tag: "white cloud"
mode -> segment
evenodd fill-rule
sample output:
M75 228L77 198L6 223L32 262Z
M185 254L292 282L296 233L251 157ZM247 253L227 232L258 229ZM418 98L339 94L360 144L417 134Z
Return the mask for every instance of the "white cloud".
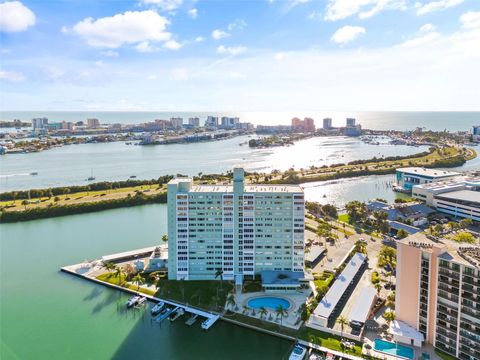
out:
M468 12L462 15L461 14L460 20L462 24L462 28L463 27L467 29L471 29L480 28L480 11L478 12Z
M197 36L195 39L195 42L202 42L206 39L205 38L201 36Z
M0 80L4 80L5 81L14 83L19 82L21 82L25 80L25 76L22 72L14 71L6 71L0 70Z
M198 9L194 8L192 8L187 11L188 14L191 18L196 19L198 16Z
M155 47L153 47L149 41L144 41L135 46L135 48L136 50L141 53L148 53L157 50Z
M165 31L169 22L166 18L151 10L144 11L128 11L123 14L119 14L109 17L100 18L96 20L92 18L86 18L78 23L73 27L73 31L84 39L89 45L94 47L117 48L125 44L135 44L147 41L168 41L171 37L171 33Z
M154 5L160 9L164 11L171 11L175 10L180 7L183 3L183 0L141 0L142 3L146 5Z
M229 23L227 27L228 31L232 31L238 29L238 30L242 30L248 24L242 19L236 19L236 20L230 23Z
M176 50L180 49L183 45L178 42L174 40L169 40L163 44L163 47L170 50Z
M424 25L420 28L420 32L426 33L429 32L433 31L437 28L432 24L428 23Z
M308 18L313 20L314 19L320 19L322 17L322 13L317 11L314 11L312 12L307 16Z
M416 6L417 8L417 12L416 10L417 15L422 15L433 12L442 10L459 5L459 4L463 3L463 0L441 0L437 1L432 1L425 4L417 3Z
M35 25L36 19L35 15L28 7L24 6L21 2L17 1L8 1L0 4L0 32L12 33L15 32L21 32L26 30L31 26Z
M366 33L366 29L362 27L356 26L344 26L336 31L331 38L332 41L338 44L345 44L352 41L356 39L361 35Z
M231 36L230 35L230 34L224 31L219 29L215 29L212 33L211 35L213 39L217 40Z
M416 37L406 41L402 44L402 46L409 47L413 47L425 45L431 43L440 37L440 34L437 32L430 32L426 34Z
M238 55L246 51L248 49L247 48L243 46L229 47L225 47L224 45L220 45L217 49L217 53L222 54L224 54L232 56Z
M369 18L384 10L405 10L407 6L405 0L329 0L326 9L325 20L336 21L358 14L358 17L362 19Z

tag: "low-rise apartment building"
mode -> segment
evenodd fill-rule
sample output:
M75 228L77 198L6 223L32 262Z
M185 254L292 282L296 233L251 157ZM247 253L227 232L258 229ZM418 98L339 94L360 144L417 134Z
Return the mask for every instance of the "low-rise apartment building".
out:
M245 185L243 168L236 168L233 172L233 184L205 185L195 185L192 178L177 178L169 181L168 188L169 279L199 280L216 279L217 272L222 271L222 279L233 280L240 284L244 278L252 278L264 271L275 271L304 273L304 196L302 188L295 185Z

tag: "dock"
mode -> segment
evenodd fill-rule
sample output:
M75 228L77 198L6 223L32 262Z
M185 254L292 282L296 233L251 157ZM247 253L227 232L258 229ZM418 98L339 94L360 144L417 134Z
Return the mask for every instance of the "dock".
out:
M193 315L185 321L185 324L189 326L193 325L196 321L198 317L199 316L195 314Z
M163 301L165 305L170 307L172 309L168 313L167 318L172 312L182 308L185 313L189 313L193 316L205 318L205 319L202 323L202 329L207 330L212 326L220 319L220 315L187 305L182 304L174 301L163 299L127 288L99 280L92 276L88 276L89 272L88 264L83 263L62 267L59 271L73 275L95 283L133 295L140 295L147 298L148 301L156 303ZM127 253L121 253L119 257L128 256L134 256L134 252ZM115 257L119 255L120 254L116 254ZM140 249L143 251L146 249Z

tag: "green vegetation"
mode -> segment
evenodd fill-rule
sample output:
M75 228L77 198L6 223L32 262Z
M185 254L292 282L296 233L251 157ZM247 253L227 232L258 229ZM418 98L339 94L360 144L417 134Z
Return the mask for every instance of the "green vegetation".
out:
M156 203L166 203L167 199L166 193L164 192L149 196L142 193L138 193L134 196L130 196L118 199L105 200L101 201L78 203L63 205L50 204L52 206L44 207L36 207L19 211L6 211L2 210L0 213L0 223L5 223L40 219L67 215L78 214L124 207Z
M464 242L473 244L476 243L476 240L472 233L464 231L463 231L456 234L452 237L451 238L456 241L459 242Z
M131 180L111 182L101 182L93 183L88 185L74 186L59 187L43 189L32 189L28 191L13 191L0 193L0 201L11 201L23 199L45 198L49 198L60 195L82 193L80 192L105 191L131 187L135 187L149 185L164 185L174 177L171 175L168 175L157 178L159 179L145 180Z
M395 269L396 267L396 249L385 245L381 247L378 257L378 267L382 268L386 266L390 267L390 269Z
M299 331L297 335L298 338L333 350L342 351L346 353L354 355L361 356L362 348L361 343L353 341L356 344L352 350L344 349L341 342L341 337L327 333L314 329L309 328L304 326Z
M440 350L436 348L435 349L435 353L443 360L457 360L457 358L456 357L446 353L446 352Z
M408 236L408 232L403 229L400 229L399 231L398 229L397 236L399 239L403 239L407 237Z
M463 149L455 147L446 147L442 148L432 147L430 151L402 157L373 158L368 160L361 160L352 162L348 164L334 164L330 166L317 167L313 166L307 170L303 169L298 170L290 169L282 173L272 174L275 175L270 182L277 184L285 183L296 184L362 176L373 175L383 175L395 173L396 169L400 167L415 166L431 168L440 167L444 168L461 166L474 155Z
M350 219L348 213L346 213L338 215L338 220L342 222L349 223Z
M252 292L258 292L262 290L262 286L260 281L254 281L246 280L243 286L243 292L249 293Z
M332 282L334 278L334 274L333 274L329 272L324 272L320 275L314 275L314 283L316 288L326 287L328 288Z
M158 290L155 295L160 298L168 299L182 303L187 303L191 305L209 310L221 310L225 304L228 293L233 290L232 282L215 280L206 280L190 281L176 280L160 279L157 284Z
M380 278L378 273L377 271L373 271L371 275L371 281L373 285L374 283L374 285L379 283L380 282Z
M338 214L336 206L331 204L327 204L323 205L317 202L311 202L307 201L305 205L306 209L312 214L316 217L325 217L335 219L338 217Z
M97 279L105 282L123 287L125 287L135 291L143 293L151 296L155 295L155 291L149 289L143 288L142 287L138 288L138 286L131 283L127 282L125 274L121 274L117 276L111 273L105 273L96 277Z

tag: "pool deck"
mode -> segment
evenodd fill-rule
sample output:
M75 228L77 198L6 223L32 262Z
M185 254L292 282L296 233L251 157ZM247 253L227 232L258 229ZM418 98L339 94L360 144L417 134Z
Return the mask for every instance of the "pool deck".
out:
M252 317L260 319L260 315L258 309L253 309L249 308L247 312L244 309L244 305L248 307L248 303L251 299L265 297L274 297L288 300L291 306L287 311L288 315L283 318L281 325L298 330L303 323L300 318L301 313L298 311L304 303L310 291L310 289L304 291L295 293L267 293L263 292L243 293L235 293L235 301L237 305L237 309L227 308L229 310ZM268 314L262 319L265 321L280 324L280 319L276 315L275 310L267 308Z

